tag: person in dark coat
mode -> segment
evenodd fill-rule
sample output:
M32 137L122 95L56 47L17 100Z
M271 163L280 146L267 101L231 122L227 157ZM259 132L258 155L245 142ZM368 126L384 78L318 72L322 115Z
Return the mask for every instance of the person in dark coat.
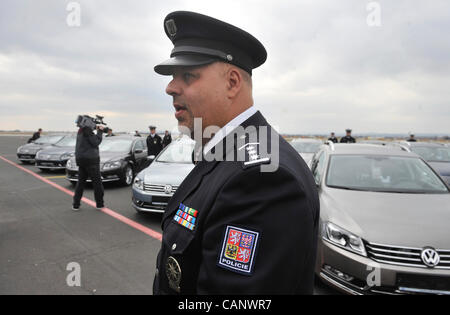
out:
M154 155L156 157L161 151L163 147L161 137L157 134L156 133L156 127L152 126L149 127L150 131L150 135L149 135L146 140L148 149L148 156Z
M351 136L352 130L350 129L346 129L346 136L341 138L340 143L356 143L356 139Z
M328 141L332 141L334 143L338 143L338 139L336 137L334 132L332 132L330 136L330 138L328 138Z
M77 135L75 154L76 162L79 167L78 177L78 181L75 189L75 193L73 199L73 205L72 210L79 211L81 199L83 195L86 179L91 178L94 190L94 194L97 209L100 209L104 207L104 190L101 178L100 165L99 145L101 144L103 135L103 127L98 125L96 134L94 134L93 130L87 127L80 128Z
M37 132L34 133L32 137L28 140L28 143L30 143L40 138L42 131L42 130L40 127Z
M260 42L250 34L224 22L192 12L175 12L168 15L164 22L167 34L175 46L171 59L156 66L154 71L163 75L172 75L173 79L166 88L166 93L172 96L180 131L193 137L197 143L193 155L195 166L170 200L162 219L163 234L161 248L157 258L153 293L159 294L312 294L318 237L319 203L315 182L307 166L296 151L276 132L253 105L251 73L253 69L265 62L267 52ZM193 121L202 118L202 130ZM198 130L201 138L195 137Z
M107 129L107 135L106 133L105 137L112 137L116 135L114 134L112 129L110 128Z
M172 139L170 134L166 129L165 134L162 141L163 147L164 148L169 145L172 141Z
M415 140L415 135L413 134L411 134L409 138L410 139L408 139L405 141L412 142L417 142L416 138Z

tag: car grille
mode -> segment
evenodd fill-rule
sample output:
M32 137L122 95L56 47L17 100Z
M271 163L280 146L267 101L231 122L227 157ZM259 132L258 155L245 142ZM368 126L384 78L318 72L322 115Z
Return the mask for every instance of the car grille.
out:
M149 209L159 210L164 211L166 208L171 197L153 196L152 198L152 202L150 203L137 200L133 198L134 201L139 207Z
M162 193L166 193L165 188L166 185L145 184L144 184L144 191L155 192ZM171 192L167 194L171 194L175 193L178 188L178 186L171 186L172 188Z
M407 266L424 268L428 268L423 262L421 258L422 248L417 248L401 247L389 245L383 245L371 243L367 243L366 245L368 257L378 262L403 266ZM440 263L434 269L450 269L450 250L441 250L436 250L440 257Z

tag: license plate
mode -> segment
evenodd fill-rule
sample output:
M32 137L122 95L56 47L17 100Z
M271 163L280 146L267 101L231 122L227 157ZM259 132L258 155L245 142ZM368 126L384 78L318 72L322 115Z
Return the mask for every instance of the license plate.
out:
M399 274L397 277L397 286L400 287L422 289L440 291L450 291L450 277L440 276L414 275L416 274Z

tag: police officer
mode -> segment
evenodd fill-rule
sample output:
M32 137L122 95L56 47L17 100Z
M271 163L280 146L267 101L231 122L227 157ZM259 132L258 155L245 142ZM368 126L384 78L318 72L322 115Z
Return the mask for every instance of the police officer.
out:
M163 147L162 144L162 140L160 136L156 134L156 127L152 126L149 126L150 131L150 135L146 138L148 150L148 156L152 155L157 156L161 151Z
M411 134L408 140L407 138L408 143L409 142L417 142L416 138L415 140L415 135L413 134Z
M338 143L338 139L336 137L334 132L331 132L330 138L328 138L328 141L332 141L334 143Z
M42 131L42 130L40 127L37 132L34 133L32 137L28 140L28 143L30 143L40 138Z
M99 145L102 141L103 131L103 126L97 126L97 131L95 135L93 130L88 127L80 128L77 135L75 154L76 162L79 167L78 177L78 181L75 189L75 193L73 199L73 206L71 210L78 211L80 207L80 202L83 195L84 187L87 179L91 178L94 190L94 194L96 202L96 208L100 209L104 207L104 190L101 178L100 167Z
M175 46L170 59L154 67L158 74L173 76L165 91L172 97L179 129L195 138L199 127L194 118L201 118L202 126L195 150L196 165L171 198L162 220L163 236L161 249L158 255L154 287L154 294L313 294L313 288L319 216L319 204L315 183L307 166L297 153L270 125L253 105L251 71L265 62L267 54L264 46L250 34L229 24L197 13L178 11L169 14L164 21L165 32Z
M164 137L162 141L163 147L164 148L169 145L172 141L171 135L170 135L169 131L166 130L165 133Z
M356 143L355 137L354 139L351 135L352 131L351 129L346 129L346 136L341 138L340 143Z
M113 130L110 128L108 128L107 131L107 135L104 137L112 137L116 135L114 133L113 135Z

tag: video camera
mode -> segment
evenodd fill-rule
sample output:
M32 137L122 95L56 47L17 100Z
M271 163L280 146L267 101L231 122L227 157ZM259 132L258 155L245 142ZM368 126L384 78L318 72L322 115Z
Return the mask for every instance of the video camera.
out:
M102 125L107 125L107 124L103 122L104 117L102 116L96 115L96 118L93 118L87 115L79 115L75 121L76 125L80 128L88 128L92 130L96 129L97 125L101 124ZM107 133L109 128L108 129L107 127L102 130Z

